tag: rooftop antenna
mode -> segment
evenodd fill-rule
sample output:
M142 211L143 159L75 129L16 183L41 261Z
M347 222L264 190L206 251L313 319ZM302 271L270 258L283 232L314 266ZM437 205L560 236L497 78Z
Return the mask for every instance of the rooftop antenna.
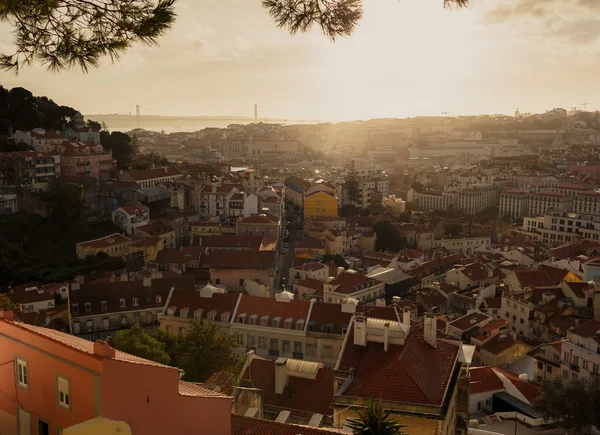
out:
M136 124L137 128L140 128L140 106L138 105L136 105Z

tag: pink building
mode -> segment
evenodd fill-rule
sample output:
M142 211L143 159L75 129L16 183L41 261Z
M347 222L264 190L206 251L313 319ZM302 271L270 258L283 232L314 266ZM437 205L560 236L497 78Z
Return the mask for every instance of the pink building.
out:
M192 434L229 435L231 431L231 398L191 383L180 381L179 369L156 363L118 351L101 341L92 342L53 330L15 322L12 312L0 311L0 410L0 434L5 435L60 434L63 429L100 417L128 423L132 434Z
M72 142L65 141L61 145L57 146L57 150L60 154L61 160L61 174L69 176L90 176L95 178L108 180L112 167L112 154L108 152L99 144L88 142Z

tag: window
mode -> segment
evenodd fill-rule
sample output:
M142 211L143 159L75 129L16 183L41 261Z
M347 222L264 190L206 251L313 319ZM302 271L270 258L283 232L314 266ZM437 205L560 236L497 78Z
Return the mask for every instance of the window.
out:
M266 348L266 338L264 337L260 337L259 335L258 340L258 347L263 349Z
M139 306L139 299L136 297L137 298L133 298L132 304L134 308L135 307Z
M41 435L49 435L49 425L47 422L40 419L38 421L38 434Z
M255 337L249 335L247 338L247 347L254 347L255 345Z
M216 285L220 285L220 283L221 283L219 278L217 278L216 280L215 278L215 283Z
M284 340L283 343L283 352L290 352L290 341L286 340Z
M312 344L307 344L306 347L306 355L309 356L314 356L315 352L315 346Z
M28 387L28 366L27 361L23 359L18 358L16 359L17 379L17 384L19 387L27 389Z
M552 372L552 366L548 365L547 364L546 370L548 374L551 374Z
M589 361L587 360L583 360L582 358L582 363L583 369L588 370L589 370Z
M239 279L239 286L242 287L244 286L244 279Z
M542 362L538 362L537 365L539 370L543 369L543 364Z
M57 395L58 405L66 409L70 409L70 387L68 379L57 375Z
M121 298L120 301L120 308L125 308L126 306L126 300L123 298Z
M578 379L578 375L576 373L572 373L572 378L573 380L577 380Z
M101 301L101 310L103 311L107 311L107 301Z
M324 346L323 349L323 357L327 358L331 358L332 356L332 346Z
M156 303L162 303L162 296L160 295L156 295Z
M72 306L72 311L74 314L78 314L79 312L79 303L73 303Z
M85 302L85 312L87 313L91 312L91 303L89 302Z
M243 346L244 337L243 334L236 334L237 343L241 346Z
M294 344L294 353L297 354L302 354L302 350L303 350L302 342L295 341Z

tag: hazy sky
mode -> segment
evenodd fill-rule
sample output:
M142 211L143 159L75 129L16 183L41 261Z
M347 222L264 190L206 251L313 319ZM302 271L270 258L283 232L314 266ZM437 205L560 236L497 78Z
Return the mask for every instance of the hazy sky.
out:
M511 113L518 107L522 111L541 111L554 107L569 108L587 102L590 109L600 109L600 0L473 0L468 10L449 11L442 8L442 0L365 0L364 18L353 36L331 43L317 32L292 36L276 28L258 0L178 0L178 18L174 27L157 47L136 46L125 54L117 65L107 61L98 69L84 75L80 70L48 74L41 66L25 69L17 76L2 71L0 83L7 87L21 86L87 113L135 113L135 104L142 105L142 113L185 115L252 115L254 102L258 104L261 116L273 117L338 120L442 114ZM0 28L0 51L10 51L10 29L4 24Z

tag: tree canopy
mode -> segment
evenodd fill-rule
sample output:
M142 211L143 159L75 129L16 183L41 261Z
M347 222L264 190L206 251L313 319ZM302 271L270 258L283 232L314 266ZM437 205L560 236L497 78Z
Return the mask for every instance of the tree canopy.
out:
M194 320L185 334L181 336L160 330L151 333L144 331L140 326L134 326L131 330L119 332L113 343L114 348L154 361L178 367L184 371L183 379L192 382L204 382L215 372L225 370L235 373L241 368L242 359L236 352L238 344L234 336L220 331L218 327L211 323L204 323L199 320Z
M348 168L345 178L345 186L348 193L348 198L350 205L354 205L355 207L359 197L360 181L357 172L355 168L355 163L353 159Z
M560 426L576 434L592 424L600 428L600 380L599 376L594 376L585 383L580 379L571 380L567 382L559 378L545 382L542 386L542 392L534 404L535 409L542 413L545 419L557 422Z
M378 222L372 227L377 237L376 242L376 250L398 252L406 246L406 241L397 228L388 220L383 220Z
M13 28L15 52L0 54L0 68L17 72L23 66L28 66L38 61L54 72L79 66L86 73L90 67L98 67L101 58L107 57L114 61L135 43L154 44L171 28L176 18L174 5L176 0L28 0L4 0L0 5L0 20L8 23ZM315 26L332 41L352 34L363 15L363 0L262 0L262 5L268 12L278 27L288 30L291 34L307 31ZM466 7L469 0L443 0L444 7Z
M0 311L16 311L17 307L6 294L2 293L0 293Z
M102 146L108 151L112 151L113 158L117 160L117 167L120 169L126 170L130 167L133 157L137 152L137 147L130 136L120 131L106 132L108 131L102 131L100 135L100 141Z

